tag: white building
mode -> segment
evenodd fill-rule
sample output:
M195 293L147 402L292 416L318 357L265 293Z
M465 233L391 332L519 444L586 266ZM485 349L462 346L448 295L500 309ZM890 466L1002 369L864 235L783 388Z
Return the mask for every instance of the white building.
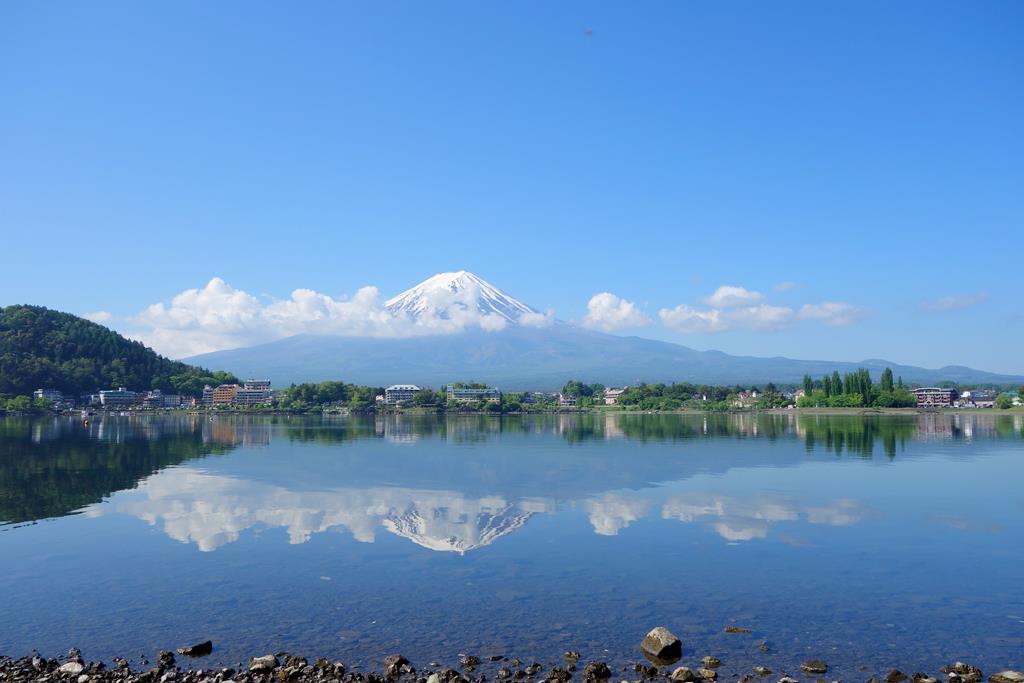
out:
M63 402L64 398L61 391L54 389L38 389L33 392L33 398L38 400L40 399L48 401L55 404Z
M619 399L628 389L628 386L620 389L612 388L606 389L604 393L604 401L605 405L616 405Z
M113 390L100 390L100 403L104 406L123 406L135 404L139 395L136 392L128 390L123 387Z
M398 384L389 386L385 390L385 403L389 405L394 405L402 401L406 401L411 400L416 393L422 390L419 386L411 384Z
M476 388L458 387L454 385L448 385L446 388L446 394L448 402L463 402L483 400L501 400L501 392L496 388Z

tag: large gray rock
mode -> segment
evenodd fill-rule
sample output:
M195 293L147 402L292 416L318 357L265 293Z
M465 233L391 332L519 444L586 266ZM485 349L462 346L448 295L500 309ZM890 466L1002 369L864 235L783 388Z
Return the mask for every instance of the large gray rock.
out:
M251 658L249 664L249 671L252 673L264 673L272 671L279 666L279 663L277 657L273 655L268 655L264 656Z
M641 644L641 649L648 655L657 659L666 660L679 659L681 656L681 641L665 627L660 626L651 630L646 636Z
M85 667L80 661L69 661L59 667L58 671L65 674L78 676L77 675L81 674Z
M1024 673L1011 670L1006 670L990 675L988 679L990 683L1024 683Z

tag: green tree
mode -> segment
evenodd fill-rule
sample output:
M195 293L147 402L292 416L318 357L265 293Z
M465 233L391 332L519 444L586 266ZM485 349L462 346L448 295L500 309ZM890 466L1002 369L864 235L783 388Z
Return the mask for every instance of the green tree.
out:
M890 393L894 390L893 375L891 368L886 367L882 372L880 380L880 387L881 391Z
M805 374L803 378L803 388L805 395L810 395L813 391L813 381L810 375Z
M996 398L994 404L996 408L1003 410L1009 409L1013 403L1011 395L1007 393L1000 393Z
M834 395L840 395L845 393L844 384L837 370L832 373L831 388L831 393Z

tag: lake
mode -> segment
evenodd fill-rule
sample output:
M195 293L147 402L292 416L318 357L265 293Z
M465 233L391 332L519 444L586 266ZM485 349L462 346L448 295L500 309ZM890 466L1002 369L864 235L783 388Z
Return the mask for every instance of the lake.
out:
M0 654L57 656L75 644L88 659L135 658L211 638L216 650L198 665L232 665L255 654L285 651L377 667L383 655L401 651L416 666L454 664L460 652L556 662L570 648L620 667L641 660L637 645L649 628L665 624L684 641L683 663L695 667L704 654L722 658L722 677L739 676L756 664L799 676L799 662L814 656L830 662L829 679L865 679L894 667L937 674L940 666L962 658L990 672L1024 665L1024 416L987 414L886 416L565 414L530 417L312 417L202 416L70 418L0 418ZM724 633L728 625L752 630L750 634Z

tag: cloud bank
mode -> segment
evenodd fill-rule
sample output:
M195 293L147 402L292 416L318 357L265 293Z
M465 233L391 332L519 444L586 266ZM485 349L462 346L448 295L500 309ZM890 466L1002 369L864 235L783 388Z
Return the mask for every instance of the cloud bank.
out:
M866 310L848 303L831 301L803 304L799 309L788 306L777 306L762 302L764 294L737 286L723 285L703 300L707 308L696 307L685 303L671 308L662 308L657 315L665 327L686 334L704 334L740 330L771 332L788 328L801 321L808 320L832 326L850 325L866 315Z
M645 326L652 322L634 303L621 298L609 292L601 292L591 297L587 305L587 312L582 321L583 325L589 328L608 331Z
M235 288L216 276L203 287L183 291L167 302L155 303L129 319L129 336L173 357L185 357L203 353L264 343L298 334L391 337L457 333L473 329L496 331L503 329L509 322L500 316L479 310L474 290L432 294L431 306L416 316L388 311L376 286L361 287L353 296L334 297L306 288L295 289L288 299L261 299L243 290ZM519 322L524 325L541 327L554 323L554 310L524 314Z

